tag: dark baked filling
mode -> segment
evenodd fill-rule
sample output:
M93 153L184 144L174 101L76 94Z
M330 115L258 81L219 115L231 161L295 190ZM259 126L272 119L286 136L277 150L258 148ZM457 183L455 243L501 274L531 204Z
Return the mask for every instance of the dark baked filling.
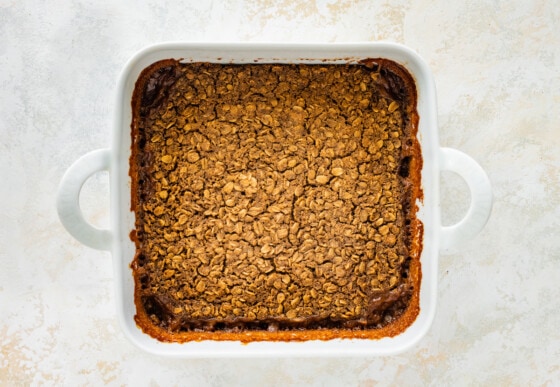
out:
M409 227L416 214L410 172L416 138L409 120L415 112L416 92L395 63L379 59L351 65L258 64L231 65L166 61L152 65L137 82L133 104L133 139L131 165L133 210L136 214L135 242L138 250L132 266L136 283L135 296L139 314L167 332L320 329L372 329L386 326L404 313L418 285L410 275L412 233Z

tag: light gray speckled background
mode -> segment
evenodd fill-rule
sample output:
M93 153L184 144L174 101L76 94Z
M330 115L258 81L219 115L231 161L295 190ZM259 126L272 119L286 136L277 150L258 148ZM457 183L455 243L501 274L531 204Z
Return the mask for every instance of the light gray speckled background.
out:
M311 385L559 385L560 373L560 8L555 0L471 1L354 1L318 0L298 3L286 0L234 1L78 1L0 0L0 377L0 385L54 384L59 385ZM127 59L143 46L166 40L240 41L372 41L385 39L407 44L422 55L434 72L438 90L441 144L462 150L476 159L488 173L496 193L493 214L482 234L462 248L440 255L438 311L431 330L418 346L404 354L388 358L249 360L167 360L144 354L127 342L116 322L111 255L84 247L70 237L57 220L54 201L57 185L66 168L83 153L109 145L116 79ZM108 180L102 173L87 182L81 197L88 218L101 227L108 222ZM467 208L469 196L461 179L444 173L442 206L444 224L459 220Z

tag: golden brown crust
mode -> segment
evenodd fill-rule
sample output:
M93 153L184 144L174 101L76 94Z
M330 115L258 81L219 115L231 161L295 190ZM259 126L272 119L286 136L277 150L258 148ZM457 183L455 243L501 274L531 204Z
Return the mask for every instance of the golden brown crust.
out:
M258 154L259 158L268 157L278 170L274 172L278 181L278 171L285 176L289 165L295 170L297 166L305 164L301 169L282 181L290 181L292 191L287 196L276 193L276 201L264 200L257 195L266 187L256 182L264 177L256 172L255 176L242 169L235 175L224 173L223 184L216 182L203 192L207 199L225 193L233 196L228 199L225 194L220 204L225 210L217 209L215 214L208 212L214 203L197 200L195 190L178 191L167 180L174 179L193 187L200 184L197 190L202 191L206 183L188 179L197 174L201 168L212 168L212 157L217 155L218 159L225 157L216 148L212 149L212 139L206 132L204 136L195 136L187 147L174 148L173 143L177 141L177 133L188 135L190 131L199 133L200 123L210 125L213 118L221 114L222 122L234 122L238 119L248 120L259 119L258 127L253 129L253 134L265 127L281 127L287 123L273 122L277 117L269 111L264 112L270 114L259 117L237 114L231 109L225 110L220 106L199 122L189 119L188 105L178 103L178 98L182 92L185 99L189 99L189 90L193 90L193 74L197 74L202 78L212 72L217 76L225 69L219 65L202 64L182 65L172 60L158 62L143 71L137 82L132 101L133 114L132 131L133 141L130 168L132 184L132 209L137 215L137 229L130 234L137 246L137 254L131 265L133 269L135 282L135 302L137 309L136 321L143 331L160 340L181 342L203 340L238 340L243 342L258 341L298 341L314 339L327 340L337 338L378 338L397 335L414 321L419 312L419 288L421 273L419 258L421 252L422 224L416 217L416 200L423 198L420 186L420 173L422 162L419 145L416 136L418 117L416 110L416 91L414 81L405 69L393 62L385 59L370 59L362 62L362 65L343 66L323 65L325 71L362 72L373 79L372 83L357 82L356 94L361 95L367 91L372 101L362 103L364 109L380 110L379 114L391 116L392 124L400 126L402 133L397 134L394 141L390 138L381 139L381 147L390 143L390 148L400 150L394 152L388 151L380 156L387 163L387 157L392 157L394 162L376 171L377 174L388 172L384 182L389 184L393 192L386 199L393 203L393 195L398 197L400 208L397 212L388 214L390 222L384 221L380 213L362 203L352 203L352 198L343 196L345 172L354 167L357 171L353 178L367 178L373 182L375 174L366 174L367 168L380 167L371 160L371 155L384 153L375 148L375 138L359 143L357 148L363 147L368 150L370 156L361 154L357 151L346 152L342 147L339 151L346 154L337 154L335 149L332 154L321 154L327 148L321 148L316 144L307 144L312 148L317 145L319 153L311 155L313 160L322 156L328 161L328 166L318 164L310 159L304 162L300 153L299 158L275 157L284 151L280 146L272 152L264 151ZM345 260L333 259L334 255L341 256L341 246L334 243L328 248L328 239L336 239L337 232L323 235L325 248L314 246L322 264L328 254L335 254L329 258L335 263L325 267L332 271L337 270L344 274L338 281L321 279L318 288L316 275L313 283L297 276L301 271L301 267L292 263L278 272L278 265L283 263L278 258L286 247L290 254L284 254L288 259L295 254L307 252L299 249L298 244L310 238L321 241L318 235L299 235L304 239L293 237L290 232L291 227L295 222L300 227L300 222L296 222L295 213L297 201L319 186L336 184L338 180L341 187L336 191L341 195L334 205L340 208L353 208L355 216L360 217L360 211L370 210L370 215L362 218L362 229L369 225L369 230L363 234L375 239L381 255L393 254L396 258L393 263L384 262L381 276L373 277L374 269L367 277L371 284L360 283L352 285L353 281L360 281L360 262L368 263L375 259L370 255L369 260L360 258L352 265L344 265ZM258 287L269 293L273 292L273 300L261 298L254 301L252 306L244 299L248 296L240 288L238 298L228 293L236 292L227 281L238 280L238 274L229 277L223 263L219 268L222 273L222 286L228 294L223 298L217 297L218 287L213 293L207 288L219 282L205 279L211 273L212 267L195 266L187 259L191 248L201 254L196 258L203 261L207 260L200 243L198 245L195 239L204 240L203 246L214 244L215 253L229 247L223 240L224 236L220 237L197 234L196 221L207 219L236 206L241 199L246 201L239 207L250 214L245 215L245 223L234 231L230 230L224 235L239 234L248 242L244 244L261 261L254 260L250 263L265 262L267 258L275 262L274 273L261 266L261 277L265 279ZM266 222L265 203L271 216L270 222L286 223L286 231L281 227L264 236L251 245L254 232L245 233L243 227L249 224L264 223L268 228L273 226ZM208 205L205 218L196 217L192 212L186 212L187 216L180 216L173 201L192 206ZM311 68L305 65L299 67L289 66L291 70L286 70L283 66L263 65L247 65L257 74L263 67L258 70L253 66L267 66L268 71L284 71L287 77L293 77L294 68L302 74L320 67ZM355 122L362 131L366 130L360 120L370 117L361 113L357 116L346 116L350 124L339 125L336 129L342 133ZM361 169L341 161L336 165L334 159L342 159L342 155L348 159L364 157L365 166ZM285 112L294 119L287 124L292 127L303 109L295 100L289 103L295 105L293 109ZM247 267L239 264L239 253L245 254L247 249L234 249L240 243L231 241L232 250L237 257L226 258L240 267ZM297 154L300 143L290 143L290 136L283 138L283 143ZM337 136L336 131L325 138L320 135L314 137L311 133L307 136L315 141L329 141L329 136ZM184 114L178 120L172 116L170 121L161 120L161 114ZM282 208L288 196L292 197L290 214ZM317 289L312 297L303 289L305 283ZM210 293L212 299L218 299L215 308L211 301L199 300ZM371 200L375 195L375 189L360 193ZM240 67L230 65L228 71L235 67L234 73L239 77L245 76L242 70L236 73ZM290 135L305 137L297 131L302 128L295 125L296 129L290 130ZM321 194L318 204L329 202L328 195ZM174 135L161 139L157 136L161 133L167 133L174 130ZM352 143L350 131L348 136L337 137L338 143L343 139ZM323 303L312 301L317 295L328 300ZM215 89L203 89L210 95L219 92L217 85ZM353 292L363 293L363 297L352 300ZM315 264L314 269L321 275L322 266ZM190 176L183 180L177 176L182 172ZM278 274L278 285L271 279L273 274ZM278 310L270 309L275 301L280 306ZM228 83L224 93L232 90L234 86ZM196 102L190 105L202 106L207 101ZM259 307L267 310L261 318ZM325 305L326 315L321 313L321 305ZM176 214L170 218L165 214L170 211ZM362 251L349 248L350 254ZM170 221L175 221L175 228L170 228ZM252 285L244 279L243 286ZM359 239L351 240L355 244L360 244ZM317 226L310 223L309 231ZM346 306L349 302L353 305L349 310ZM231 128L221 132L227 135ZM152 255L151 249L160 250ZM272 195L275 190L269 190L267 194ZM192 69L206 74L193 73ZM261 92L266 96L266 86ZM355 224L354 233L360 226ZM192 274L196 279L189 282ZM203 312L207 309L216 314ZM192 244L186 246L190 237ZM398 160L394 161L394 155L398 155ZM229 162L233 163L235 159L229 158ZM188 280L184 273L190 273ZM297 85L297 81L293 81L292 86ZM288 106L280 102L280 107ZM164 145L159 145L159 141L164 141ZM178 157L174 152L182 152ZM309 170L316 171L311 176ZM206 173L204 178L212 178ZM339 228L344 223L336 223ZM235 145L240 146L240 139ZM240 174L243 181L238 181ZM355 144L349 147L356 149ZM244 82L252 82L249 78ZM186 85L187 89L179 89ZM352 95L346 99L351 101ZM185 249L188 253L180 253ZM307 296L307 301L301 300ZM162 122L166 127L162 128Z

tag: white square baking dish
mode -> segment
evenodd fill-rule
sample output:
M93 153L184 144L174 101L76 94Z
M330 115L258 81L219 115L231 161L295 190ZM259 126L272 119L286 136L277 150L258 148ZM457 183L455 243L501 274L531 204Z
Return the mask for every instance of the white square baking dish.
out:
M136 54L125 66L117 86L113 136L111 147L90 152L75 162L68 170L61 181L57 201L59 217L66 228L76 239L93 248L111 251L113 256L118 318L127 337L139 347L154 354L181 357L298 356L351 356L396 354L409 348L419 341L429 328L435 312L437 293L437 262L440 249L456 245L473 237L483 228L491 212L492 198L490 183L484 171L473 159L458 150L440 147L438 141L436 95L433 78L425 62L409 48L391 43L323 44L182 43L165 43L149 47ZM420 259L422 274L420 289L420 312L414 323L399 335L375 340L353 339L316 340L299 342L253 342L246 344L234 341L208 341L177 343L161 342L142 332L135 324L134 283L130 266L135 254L135 246L130 237L136 217L131 210L131 186L129 174L129 160L131 149L131 100L136 81L142 70L155 62L165 59L177 59L193 62L240 63L354 63L367 58L383 58L392 60L404 66L415 80L417 90L418 134L423 162L421 177L422 200L417 203L419 210L417 215L423 225L423 247ZM100 230L85 222L79 206L79 193L84 182L93 174L104 169L110 172L110 212L111 222L109 230ZM471 195L471 205L464 219L451 227L442 227L440 220L439 195L439 175L443 169L457 173L467 182Z

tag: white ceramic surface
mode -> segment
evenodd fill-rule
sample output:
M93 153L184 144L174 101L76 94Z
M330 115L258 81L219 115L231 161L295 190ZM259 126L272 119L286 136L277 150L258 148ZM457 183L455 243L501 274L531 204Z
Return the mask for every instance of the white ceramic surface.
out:
M300 2L283 0L175 1L0 0L0 263L0 385L15 386L40 385L238 386L452 386L555 386L560 378L560 234L560 124L557 116L560 109L560 8L555 0L467 1L432 0L382 1L315 0ZM440 253L438 273L438 305L431 329L417 345L400 355L382 357L250 359L170 359L149 355L128 341L118 324L114 291L115 277L110 253L89 248L73 239L59 222L54 200L62 176L74 161L91 150L108 147L114 116L116 83L125 62L141 48L165 40L201 41L366 42L385 40L407 44L426 60L436 79L440 144L469 153L488 173L495 194L492 215L483 231L461 247ZM99 228L109 228L109 180L107 171L94 175L83 186L80 201L85 218ZM468 187L455 174L441 174L441 217L446 226L465 217L469 202Z
M133 57L126 65L118 84L112 149L90 152L73 164L62 179L57 202L58 213L65 227L79 240L91 247L112 251L116 276L117 311L121 325L129 339L142 349L155 354L183 357L250 356L300 356L387 355L402 352L418 342L428 330L435 313L437 294L437 264L441 234L444 247L452 247L473 237L482 229L490 215L492 196L489 180L482 168L468 156L456 150L439 147L436 116L437 109L434 80L426 64L416 53L406 47L391 43L335 44L246 44L164 43L144 49ZM355 63L363 59L380 57L393 60L408 68L417 86L418 135L423 159L422 178L423 200L418 202L418 216L424 227L421 258L422 276L420 291L420 312L414 323L402 333L394 337L377 340L340 340L293 342L254 342L250 343L205 341L176 344L160 342L141 332L135 324L134 284L130 266L136 249L128 236L134 228L134 214L130 212L130 180L129 176L131 101L135 83L142 70L156 61L170 58L181 59L185 62L264 63ZM79 194L84 181L97 171L109 170L111 177L111 229L99 230L89 225L82 215L79 205ZM462 176L468 184L472 197L470 209L464 219L452 226L442 227L440 223L439 192L439 170L452 171Z

